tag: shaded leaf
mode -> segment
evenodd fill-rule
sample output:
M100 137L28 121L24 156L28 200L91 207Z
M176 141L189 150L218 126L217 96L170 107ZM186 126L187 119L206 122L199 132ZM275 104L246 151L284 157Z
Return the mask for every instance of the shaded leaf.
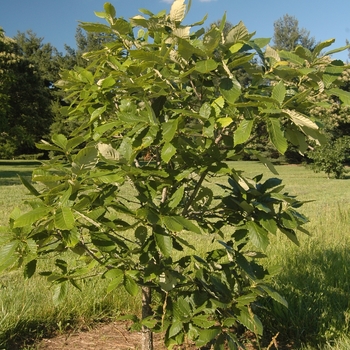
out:
M227 78L222 78L220 82L220 91L222 95L227 102L231 104L234 104L237 99L240 95L241 93L241 89L240 84L236 81L231 80L233 79Z
M159 249L165 257L171 256L173 244L172 243L172 237L166 234L156 233L154 233L155 240L157 245Z

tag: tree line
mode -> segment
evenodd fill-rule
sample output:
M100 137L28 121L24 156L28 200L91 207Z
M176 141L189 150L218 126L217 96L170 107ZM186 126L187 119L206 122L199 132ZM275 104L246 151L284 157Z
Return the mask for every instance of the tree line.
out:
M107 39L93 33L84 33L80 27L76 32L76 49L65 45L65 54L60 53L51 43L44 43L44 38L38 36L33 31L19 32L12 38L7 37L4 30L0 27L0 72L1 76L0 91L0 158L7 159L29 155L38 156L38 150L34 144L42 139L47 139L54 133L68 134L75 126L62 118L61 109L66 105L64 93L54 85L60 78L60 71L67 69L71 69L75 66L85 66L86 62L81 56L86 52L98 49Z
M29 30L25 33L19 32L12 38L6 37L4 30L0 28L0 72L1 76L0 91L0 157L4 159L23 157L38 157L42 156L34 144L42 139L49 139L51 134L60 133L67 135L77 126L62 112L67 104L63 91L54 84L60 79L60 72L71 69L75 66L85 67L88 63L83 57L84 53L102 48L105 43L112 41L113 37L98 33L86 32L79 26L76 31L76 49L65 45L65 53L60 53L51 43L44 43L44 38L38 37L33 31ZM308 151L302 155L290 144L283 160L290 162L299 162L306 159L312 162L316 170L321 170L336 177L342 177L344 173L344 163L349 160L349 139L350 123L348 109L342 106L341 99L337 96L327 96L320 94L317 108L312 111L313 115L321 119L327 136L327 141L323 147L309 147ZM287 14L274 22L273 49L290 51L294 50L299 46L304 48L306 55L311 53L317 45L316 39L310 36L310 32L304 28L300 28L298 20L294 17ZM267 139L256 137L254 147L265 151L265 155L272 158L281 156L273 150ZM337 81L340 89L350 91L350 70L345 70ZM240 83L249 84L252 78L249 73L241 69L239 76ZM224 34L232 28L232 23L225 22ZM263 126L255 124L257 130ZM218 25L221 21L217 21L214 25ZM258 59L255 64L259 65Z

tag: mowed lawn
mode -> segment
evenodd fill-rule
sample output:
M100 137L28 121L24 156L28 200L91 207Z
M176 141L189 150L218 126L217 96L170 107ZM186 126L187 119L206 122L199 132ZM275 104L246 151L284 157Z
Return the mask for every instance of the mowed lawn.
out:
M276 168L285 185L285 191L295 195L301 200L313 200L305 204L300 211L308 216L311 222L306 224L311 236L300 235L300 248L281 236L272 236L268 256L263 263L271 270L277 270L272 284L288 301L290 309L286 309L270 300L262 302L258 311L265 325L266 337L284 339L294 349L350 349L350 270L349 239L350 180L341 180L329 179L322 173L317 174L302 166L292 165L283 165ZM21 271L10 271L0 276L0 348L10 349L13 344L30 342L52 332L65 330L102 320L113 320L116 316L130 312L139 312L139 300L119 291L106 295L106 280L92 279L85 282L83 293L73 289L69 292L66 303L56 307L52 301L52 289L43 277L37 276L25 281ZM22 202L28 195L28 191L20 183L17 174L29 178L34 165L25 165L0 164L0 225L5 225L13 208L19 205L23 211L27 208ZM265 179L276 176L258 162L236 162L230 164L251 177L263 173ZM274 266L281 266L279 270Z

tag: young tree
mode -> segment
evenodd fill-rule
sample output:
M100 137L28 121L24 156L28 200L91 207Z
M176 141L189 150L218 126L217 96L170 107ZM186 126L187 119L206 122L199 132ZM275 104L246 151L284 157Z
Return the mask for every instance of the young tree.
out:
M312 51L316 47L316 42L314 37L310 37L310 32L303 28L299 28L299 23L297 19L293 16L286 14L283 17L274 22L274 33L273 40L275 49L291 51L295 49L299 45L304 47Z
M280 180L274 177L263 181L261 174L249 180L233 161L239 159L244 152L254 152L248 147L254 136L252 132L255 123L262 123L271 142L281 154L286 151L288 139L303 151L310 137L314 140L322 139L317 122L307 115L313 105L306 97L319 94L320 83L334 64L317 54L334 41L320 43L307 60L309 69L304 69L305 59L299 52L276 51L267 45L269 40L254 38L241 22L223 36L221 27L214 26L203 35L203 30L191 31L195 26L202 25L203 21L190 26L182 24L186 11L185 0L175 0L168 15L165 11L156 14L144 9L129 21L117 17L114 7L108 2L97 16L106 19L107 25L82 22L82 28L88 31L115 35L115 40L102 49L84 54L89 63L87 67L63 72L59 85L69 94L70 105L64 112L80 125L68 139L62 135L53 136L52 143L38 143L39 149L56 151L60 155L48 161L33 172L33 181L41 185L37 188L22 180L38 201L31 201L32 210L23 214L16 210L12 213L8 228L3 229L0 263L2 271L15 265L24 267L28 278L35 273L37 258L68 251L80 258L72 266L61 256L56 259L57 270L45 273L55 285L54 300L62 301L70 284L79 288L79 280L91 274L92 270L110 280L108 293L122 287L133 296L142 291L142 318L130 317L143 326L143 349L152 349L151 332L164 331L167 347L193 341L199 349L211 343L215 349L236 349L240 342L237 330L241 324L259 336L264 329L253 307L257 299L269 296L286 306L286 301L269 286L269 272L259 262L259 258L265 256L270 234L283 234L298 245L297 231L306 232L302 225L308 220L296 210L302 203L284 191ZM241 85L235 77L241 65L254 77L248 86ZM200 239L209 247L203 256L198 253L194 243ZM150 148L155 160L143 163L140 154ZM256 54L261 58L262 66L251 63ZM273 166L256 154L275 174Z

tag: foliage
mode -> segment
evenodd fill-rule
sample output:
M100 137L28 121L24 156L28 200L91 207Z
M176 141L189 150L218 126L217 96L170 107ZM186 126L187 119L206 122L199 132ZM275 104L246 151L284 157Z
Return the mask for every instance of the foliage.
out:
M309 158L313 159L312 168L317 172L322 171L326 173L329 178L332 174L336 179L342 178L346 175L345 166L345 161L349 159L350 151L350 136L344 136L334 140L330 140L324 145L320 147L316 147L313 151L308 153Z
M103 49L84 54L90 64L63 72L59 84L69 95L70 104L62 112L80 125L68 139L62 134L52 136L52 142L39 143L37 148L59 154L33 171L33 181L38 184L37 189L23 179L24 183L37 200L28 202L33 209L23 214L16 210L12 213L8 228L3 230L0 258L1 270L22 265L28 278L36 272L37 259L66 251L77 253L77 262L71 265L61 255L55 262L56 268L43 274L54 284L54 301L62 302L70 285L79 288L79 280L103 270L103 277L110 280L107 290L111 292L122 285L130 295L136 295L141 287L144 294L153 291L153 301L145 307L150 312L140 320L133 316L133 320L154 331L165 331L165 343L169 347L192 340L198 348L212 343L215 349L236 349L239 343L237 329L243 326L260 336L264 329L254 310L256 300L267 295L284 305L286 301L269 286L270 274L258 261L265 256L270 234L283 234L298 245L297 231L306 232L303 226L308 220L296 210L303 204L285 191L280 179L272 178L262 181L260 174L248 180L240 171L228 165L227 160L237 160L245 153L253 152L249 147L254 125L264 124L270 141L282 155L287 150L287 139L304 152L309 138L323 140L317 122L306 115L314 105L305 97L319 94L320 82L328 79L327 70L335 65L318 54L334 41L320 43L311 54L299 47L294 52L276 51L269 46L267 39L253 38L242 22L233 27L226 36L221 35L226 21L224 16L219 27L214 26L207 32L203 29L192 32L193 27L202 25L204 20L192 25L182 25L187 10L184 0L175 0L168 15L165 11L155 14L147 10L127 21L116 17L115 8L108 2L96 15L106 20L108 24L81 23L85 31L115 36L115 41L106 43ZM248 86L241 85L235 76L242 67L254 78ZM192 242L199 239L208 242L208 250L202 257ZM225 185L218 183L221 193L210 188L224 176L229 180ZM259 67L251 60L257 53L262 63ZM146 152L151 156L147 163L140 157ZM256 154L274 172L272 165Z
M335 178L342 178L345 174L345 164L350 162L349 143L350 128L349 109L347 99L349 95L349 69L345 69L335 82L337 86L337 95L333 95L329 93L324 92L315 98L316 106L312 109L311 114L321 120L323 124L323 128L327 136L327 143L321 146L316 146L306 153L308 157L313 163L312 166L315 171L322 171L326 173L328 177L333 174Z
M310 32L303 28L299 28L299 23L297 19L293 16L286 14L283 17L274 22L274 37L273 35L274 48L279 49L283 49L288 51L295 50L297 46L301 46L311 51L316 47L316 42L314 37L310 37Z
M51 105L50 95L46 87L43 79L30 61L21 55L20 48L15 40L6 37L2 29L0 32L0 70L1 74L0 93L0 121L1 125L0 144L0 156L9 158L22 153L31 153L36 152L35 143L48 134L51 118L50 103Z
M322 348L325 342L334 343L338 338L348 334L349 318L348 296L350 292L350 277L347 271L350 257L348 253L349 239L344 233L348 229L349 214L347 210L350 200L350 182L346 180L337 180L337 186L321 174L312 173L310 169L300 166L282 166L277 165L276 169L283 180L287 192L301 194L301 199L314 199L302 207L304 212L309 217L310 223L306 225L313 235L300 237L300 247L290 244L280 235L272 236L267 258L262 261L269 271L275 266L281 266L273 280L273 285L288 302L288 309L267 299L263 301L264 308L257 312L264 325L264 339L269 343L272 336L279 332L277 339L279 344L284 344L284 339L296 349L305 349L298 344L313 344L312 349ZM55 330L67 324L72 328L77 329L109 315L113 321L119 314L135 313L140 314L139 295L133 298L128 296L122 287L106 295L107 280L94 279L84 282L82 296L78 290L71 289L63 304L56 307L52 304L51 291L45 279L39 276L23 281L23 273L13 271L2 275L1 282L0 298L3 302L0 319L5 319L0 326L0 338L6 341L1 347L11 348L10 340L28 339L34 336L39 339L43 331L53 325ZM21 198L26 199L26 188L22 186L16 173L29 177L32 167L16 162L9 162L5 165L0 162L0 225L5 225L12 209L18 204ZM261 173L269 177L269 170L257 162L239 161L234 163L235 169L243 169L248 176ZM208 241L194 239L197 255L206 250ZM45 259L41 262L47 268L49 262ZM213 185L212 189L218 195L218 190ZM103 306L104 312L96 306ZM39 329L34 328L36 320Z

